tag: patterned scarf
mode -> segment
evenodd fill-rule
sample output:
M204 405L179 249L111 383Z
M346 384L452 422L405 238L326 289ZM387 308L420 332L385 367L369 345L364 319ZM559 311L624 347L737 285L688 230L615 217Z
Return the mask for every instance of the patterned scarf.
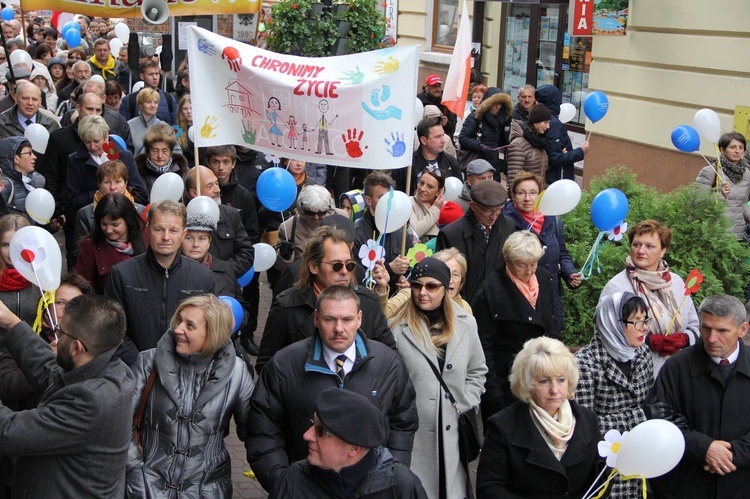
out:
M27 280L14 268L4 268L0 274L0 292L18 291L28 287L32 284Z
M535 310L539 291L539 284L536 275L532 275L532 277L527 284L514 275L508 266L506 264L506 272L508 276L518 289Z
M159 174L167 173L171 170L173 159L171 156L164 166L158 166L153 163L149 158L146 158L146 166L151 170Z
M682 330L680 314L675 297L671 290L671 276L668 265L663 259L656 271L648 271L637 268L629 255L626 259L626 271L636 293L645 299L649 308L649 320L648 325L650 334L665 334ZM671 318L676 313L676 317L672 329L667 331Z
M532 419L542 435L545 441L549 446L556 458L560 461L567 449L569 440L573 437L576 422L568 399L565 400L554 416L549 415L545 410L535 404L533 400L529 400L529 406Z
M134 255L134 250L132 245L133 244L129 242L125 243L108 239L105 240L119 252L130 256Z
M744 172L746 168L744 163L741 159L738 163L732 163L723 155L719 157L721 165L722 171L725 177L729 178L735 185L739 183L743 176Z

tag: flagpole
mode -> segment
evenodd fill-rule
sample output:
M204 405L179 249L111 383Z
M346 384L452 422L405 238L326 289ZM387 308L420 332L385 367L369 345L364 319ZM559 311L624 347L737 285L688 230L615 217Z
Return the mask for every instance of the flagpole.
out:
M406 246L407 230L409 223L407 222L402 229L402 238L401 249L400 254L406 256ZM406 187L406 193L408 197L411 188L412 166L410 162L407 168Z

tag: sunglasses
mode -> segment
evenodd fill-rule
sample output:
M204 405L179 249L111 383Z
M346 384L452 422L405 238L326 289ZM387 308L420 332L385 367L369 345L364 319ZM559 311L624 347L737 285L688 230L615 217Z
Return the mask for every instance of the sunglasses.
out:
M315 433L317 438L323 438L328 436L332 436L334 435L331 431L327 429L321 424L316 424L314 420L310 418L309 422L315 429Z
M424 283L417 281L411 281L410 284L411 289L417 292L421 291L423 287L429 292L435 292L439 290L443 286L441 283L433 282Z
M305 210L304 213L306 216L311 218L316 217L322 218L326 216L328 212L327 211L320 211L320 212Z
M344 268L350 273L354 271L357 265L357 263L353 261L349 261L345 263L340 261L330 262L323 261L320 263L325 263L331 266L334 272L340 272Z

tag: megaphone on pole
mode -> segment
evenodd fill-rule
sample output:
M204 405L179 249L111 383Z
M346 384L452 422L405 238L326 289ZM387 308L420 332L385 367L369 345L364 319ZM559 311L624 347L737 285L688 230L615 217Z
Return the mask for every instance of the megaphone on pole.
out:
M141 9L142 17L147 24L158 25L166 22L169 16L169 10L168 6L164 0L145 0L142 2Z

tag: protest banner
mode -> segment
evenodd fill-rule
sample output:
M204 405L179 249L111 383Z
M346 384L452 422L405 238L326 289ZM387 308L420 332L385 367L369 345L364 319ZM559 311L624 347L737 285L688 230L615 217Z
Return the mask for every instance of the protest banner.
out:
M141 18L141 0L23 0L22 5L23 10L27 11L50 10L85 15L91 17L122 18ZM186 16L224 14L251 14L258 11L261 4L260 0L244 0L240 1L228 0L164 0L169 8L169 16Z
M395 169L411 164L414 131L418 57L417 47L394 47L371 52L324 58L306 58L271 52L238 42L195 26L190 26L188 49L195 143L200 147L225 144L246 146L273 155L332 165L378 169Z

